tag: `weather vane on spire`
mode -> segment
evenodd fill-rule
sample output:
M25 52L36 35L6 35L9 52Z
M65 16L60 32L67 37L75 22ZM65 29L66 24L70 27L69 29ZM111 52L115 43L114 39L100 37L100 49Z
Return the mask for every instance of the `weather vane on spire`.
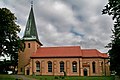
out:
M33 7L33 0L31 0L31 7Z

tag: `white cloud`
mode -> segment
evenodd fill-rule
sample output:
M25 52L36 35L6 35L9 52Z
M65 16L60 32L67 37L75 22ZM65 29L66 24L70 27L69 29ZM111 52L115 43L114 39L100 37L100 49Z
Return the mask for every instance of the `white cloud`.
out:
M110 17L105 15L102 15L102 12L101 12L107 2L107 0L90 0L92 1L84 0L34 0L34 13L37 27L40 40L45 46L54 46L73 45L79 45L83 47L84 48L95 48L105 52L106 50L108 50L103 47L108 44L110 42L110 38L112 25L112 21ZM25 27L30 10L30 0L4 0L0 1L0 7L4 7L4 6L10 9L16 16L18 20L17 23L21 26L22 32L21 30L20 36L22 36L24 32Z

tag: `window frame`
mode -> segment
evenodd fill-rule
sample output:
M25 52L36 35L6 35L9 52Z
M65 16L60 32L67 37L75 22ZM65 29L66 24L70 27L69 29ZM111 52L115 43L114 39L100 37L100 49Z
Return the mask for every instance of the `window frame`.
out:
M77 72L77 63L78 62L74 61L72 63L72 72Z
M60 63L60 72L63 72L64 70L64 62L62 60Z
M92 72L95 73L96 73L96 64L94 60L92 63Z
M104 71L103 64L103 62L101 62L102 73Z
M31 46L30 42L29 44L28 42L28 48L32 47Z
M50 61L48 61L48 72L52 72L52 62Z
M40 72L40 62L38 61L36 61L36 72Z

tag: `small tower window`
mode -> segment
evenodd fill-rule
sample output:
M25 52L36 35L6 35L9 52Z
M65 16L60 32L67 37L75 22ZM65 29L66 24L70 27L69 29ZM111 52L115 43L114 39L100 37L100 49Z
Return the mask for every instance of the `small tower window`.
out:
M39 45L37 45L37 50L39 47Z
M30 43L28 43L28 48L30 48Z
M26 48L26 44L24 42L24 48Z

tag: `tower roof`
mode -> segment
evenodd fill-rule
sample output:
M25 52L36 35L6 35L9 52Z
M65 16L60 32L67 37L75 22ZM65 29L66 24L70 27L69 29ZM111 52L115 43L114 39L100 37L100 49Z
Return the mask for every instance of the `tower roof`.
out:
M36 27L34 15L33 10L33 4L31 4L31 8L27 22L24 34L23 39L27 41L37 41L41 46L42 44L39 40L37 32L37 28Z
M26 27L24 34L23 39L28 40L35 40L39 41L36 27L34 15L33 11L33 7L31 5L31 8L27 22Z

